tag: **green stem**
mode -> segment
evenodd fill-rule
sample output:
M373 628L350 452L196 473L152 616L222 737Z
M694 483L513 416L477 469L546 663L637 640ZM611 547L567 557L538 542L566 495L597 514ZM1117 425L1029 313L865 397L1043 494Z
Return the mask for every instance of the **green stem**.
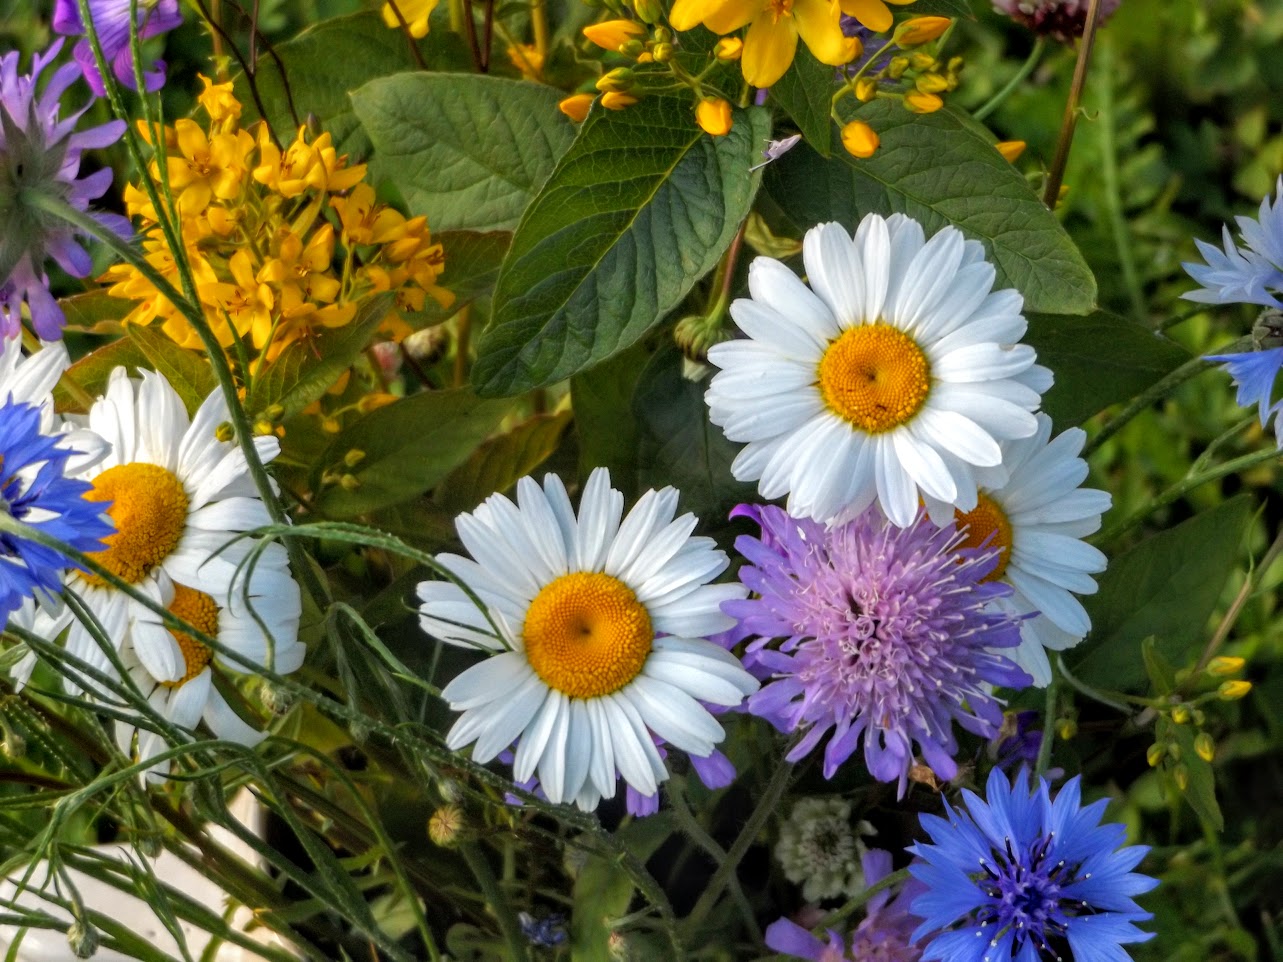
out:
M1149 327L1149 312L1136 264L1121 201L1121 191L1115 135L1114 55L1112 44L1105 39L1101 42L1099 74L1103 75L1099 86L1100 96L1099 121L1096 125L1100 143L1101 173L1107 212L1124 282L1136 321Z
M1080 42L1075 69L1062 120L1062 124L1054 156L1050 168L1043 198L1045 205L1053 211L1056 207L1070 151L1078 117L1082 94L1085 84L1102 0L1089 0L1083 36Z
M868 886L850 899L842 906L825 917L812 930L817 934L822 934L825 929L836 927L847 919L879 893L907 881L910 876L908 868L902 868L885 876L877 882Z
M1054 738L1054 717L1056 709L1058 694L1058 677L1053 669L1052 679L1047 686L1043 722L1043 729L1034 771L1035 778L1043 776L1046 772L1049 766Z
M1036 40L1027 58L1014 76L992 97L973 114L975 120L982 121L994 112L1029 76L1037 66L1043 56L1047 43L1046 37L1040 35Z
M1259 562L1249 574L1238 594L1205 647L1196 667L1196 672L1202 672L1228 637L1244 606L1268 571L1283 550L1283 529L1281 529Z
M527 942L522 934L519 923L499 888L495 875L483 852L472 841L459 844L458 849L475 878L487 904L495 915L508 949L508 959L512 962L524 962L528 959Z
M684 927L693 934L711 911L731 877L777 807L791 780L795 768L790 762L781 759L758 803L724 859L720 864L692 911L684 922Z

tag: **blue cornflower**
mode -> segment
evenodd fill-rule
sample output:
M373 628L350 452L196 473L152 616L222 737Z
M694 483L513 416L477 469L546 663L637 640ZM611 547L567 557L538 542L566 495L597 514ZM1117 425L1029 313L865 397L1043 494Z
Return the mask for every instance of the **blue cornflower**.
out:
M1119 946L1152 938L1133 924L1151 918L1132 898L1157 886L1157 880L1132 871L1148 851L1146 846L1119 847L1126 837L1122 824L1098 824L1107 800L1081 806L1079 777L1069 780L1052 801L1045 778L1031 793L1027 769L1022 769L1013 784L996 768L987 782L987 801L965 790L966 812L960 812L945 803L947 819L924 814L920 822L934 844L921 843L908 848L918 859L909 870L928 890L912 902L911 911L924 920L914 933L914 941L930 936L923 962L1052 962L1072 958L1084 962L1121 962L1129 957Z
M67 460L74 452L58 446L58 438L40 433L41 408L13 401L10 395L0 406L0 513L87 553L103 549L102 539L113 533L112 525L103 519L104 503L84 500L83 495L92 488L89 483L64 477ZM38 588L55 594L61 590L61 573L74 563L60 552L10 532L0 530L0 628L27 597L34 597Z
M1240 216L1235 219L1246 247L1240 247L1235 243L1228 226L1223 227L1223 251L1214 245L1196 240L1196 245L1207 264L1183 263L1184 270L1203 287L1182 295L1184 299L1202 303L1221 304L1244 303L1283 308L1283 303L1277 295L1283 290L1283 177L1279 178L1273 205L1268 196L1262 200L1257 219Z
M549 948L559 946L567 940L567 934L564 925L566 920L564 915L555 913L538 919L526 912L519 912L518 918L523 936L535 947Z
M1273 387L1283 365L1283 346L1263 350L1236 354L1205 356L1205 360L1222 362L1238 388L1235 402L1242 407L1257 405L1261 427L1265 429L1271 417L1277 415L1283 407L1283 401L1272 403ZM1279 446L1283 448L1283 418L1276 418L1274 427Z

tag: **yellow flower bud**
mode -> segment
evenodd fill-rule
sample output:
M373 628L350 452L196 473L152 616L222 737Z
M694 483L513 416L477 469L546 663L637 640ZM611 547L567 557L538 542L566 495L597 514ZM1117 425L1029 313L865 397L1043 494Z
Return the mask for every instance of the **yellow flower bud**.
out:
M643 25L630 20L616 19L590 25L582 29L586 39L605 50L613 52L630 40L646 34L646 29Z
M696 107L696 119L700 127L707 133L713 136L723 136L730 132L732 124L732 117L731 106L726 100L719 98L702 99Z
M738 61L741 57L743 50L743 41L737 37L723 37L715 46L713 52L717 60L724 62Z
M928 53L920 52L915 52L909 58L909 65L915 70L920 71L924 71L932 69L936 66L937 61L935 57Z
M1221 698L1225 700L1236 700L1244 697L1251 691L1252 686L1251 682L1244 680L1225 681L1219 686L1218 691Z
M916 46L937 39L953 24L951 18L938 16L923 16L913 18L900 24L896 29L893 36L893 41L902 47Z
M437 809L429 819L427 831L432 842L441 847L450 847L457 843L464 824L464 814L459 805L449 804Z
M1173 776L1179 790L1184 791L1188 788L1189 780L1189 775L1188 768L1183 764L1177 766L1173 772Z
M321 425L322 430L327 433L336 434L342 430L342 424L338 419L331 417L327 417L322 420Z
M1229 676L1239 673L1246 665L1245 659L1240 657L1222 656L1217 656L1208 663L1207 670L1210 674L1222 677Z
M264 418L260 418L253 423L252 428L255 435L260 436L266 436L273 433L273 424L268 420Z
M1026 142L1022 141L1004 141L995 145L997 150L1009 163L1013 163L1022 155L1026 148Z
M224 421L219 424L215 430L215 437L218 441L226 443L234 439L235 435L235 431L231 423Z
M344 462L346 466L350 468L354 467L364 460L366 456L365 451L353 448L349 450L344 457Z
M909 67L909 58L904 56L899 56L892 58L887 69L887 73L890 78L898 81Z
M666 63L672 59L674 52L674 46L670 43L665 42L663 43L656 43L652 49L652 56L655 62L660 63Z
M865 76L856 82L855 90L855 94L858 99L863 102L868 102L875 98L877 90L877 82L873 79Z
M622 110L638 102L638 98L627 93L615 92L611 91L602 95L601 99L601 103L604 108L612 110Z
M843 145L849 154L858 158L869 158L876 152L881 140L878 135L868 124L858 120L852 120L842 128L841 137Z
M610 71L599 79L596 84L597 90L605 92L627 92L633 85L633 71L625 66Z
M1155 743L1150 745L1146 753L1146 758L1150 767L1157 767L1162 761L1166 753L1166 746L1161 743Z
M930 73L919 76L915 82L915 88L922 93L938 93L948 90L950 85L948 79L942 75L937 73Z
M905 95L904 102L907 109L914 113L923 114L933 113L944 107L944 101L936 94L913 91Z
M665 7L661 0L633 0L632 5L634 11L641 20L648 24L656 24L665 18Z
M1215 746L1213 740L1209 734L1202 732L1195 738L1195 749L1198 755L1205 761L1211 763L1215 754Z
M588 93L581 93L569 96L560 101L558 105L560 111L576 123L581 123L585 118L596 95Z
M346 473L339 478L339 485L346 491L351 492L358 490L361 486L361 481L352 474Z
M1188 723L1191 717L1191 711L1189 706L1182 704L1175 707L1172 711L1171 716L1174 723L1181 725Z
M1057 722L1056 727L1057 737L1063 741L1068 741L1074 738L1078 732L1078 727L1075 719L1069 718L1064 718Z

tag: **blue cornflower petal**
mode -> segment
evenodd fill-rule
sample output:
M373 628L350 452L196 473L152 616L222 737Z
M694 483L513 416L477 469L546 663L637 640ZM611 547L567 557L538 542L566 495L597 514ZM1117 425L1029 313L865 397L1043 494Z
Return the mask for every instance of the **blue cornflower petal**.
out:
M1257 405L1261 427L1265 428L1271 416L1278 413L1283 403L1271 404L1274 385L1283 364L1283 346L1272 349L1235 354L1206 356L1204 360L1222 362L1238 388L1235 402L1241 407ZM1280 429L1276 423L1276 434ZM1283 436L1279 441L1283 445Z
M1183 263L1184 270L1203 288L1184 294L1184 298L1195 302L1218 304L1247 303L1273 307L1283 307L1277 295L1283 290L1283 177L1279 178L1276 190L1276 199L1273 205L1267 196L1260 205L1257 219L1242 217L1236 219L1246 248L1238 247L1227 226L1223 227L1223 250L1197 240L1196 245L1207 264Z

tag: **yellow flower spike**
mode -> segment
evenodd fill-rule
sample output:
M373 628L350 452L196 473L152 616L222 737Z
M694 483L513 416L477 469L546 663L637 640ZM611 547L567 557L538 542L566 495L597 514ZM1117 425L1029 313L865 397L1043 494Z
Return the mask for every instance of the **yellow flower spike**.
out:
M233 126L239 121L243 107L233 94L233 83L216 84L204 75L197 75L203 86L203 90L197 97L198 103L206 110L212 124L222 127L226 125Z
M720 98L701 99L695 110L697 123L708 134L715 137L728 134L732 126L732 111L729 102Z
M1022 141L1005 141L995 144L996 148L1003 158L1010 163L1014 163L1024 152L1026 148L1026 142Z
M622 110L638 102L638 98L626 93L616 92L612 91L602 95L601 100L601 104L605 109L616 110Z
M586 93L582 93L569 96L560 101L558 105L559 110L573 121L581 124L586 117L592 102L596 99L594 94Z
M932 113L944 107L944 101L936 94L913 91L905 95L904 104L911 112L922 114Z
M741 58L743 50L743 41L737 37L723 37L715 46L713 52L716 59L722 62L732 62L737 61Z
M411 36L417 39L423 38L429 31L429 19L439 0L392 0L383 5L381 12L384 23L391 28L400 30L403 19L408 27Z
M1246 663L1242 657L1218 656L1210 660L1207 666L1207 670L1211 675L1223 677L1233 675L1243 670Z
M602 49L612 52L616 51L629 40L639 38L647 33L646 27L634 21L623 19L617 19L589 25L583 29L583 36Z
M921 16L901 23L896 29L892 39L901 47L917 46L937 39L947 31L953 22L951 18L938 16Z
M842 128L841 135L842 143L848 153L858 158L867 158L873 155L880 145L879 135L866 123L854 119Z

